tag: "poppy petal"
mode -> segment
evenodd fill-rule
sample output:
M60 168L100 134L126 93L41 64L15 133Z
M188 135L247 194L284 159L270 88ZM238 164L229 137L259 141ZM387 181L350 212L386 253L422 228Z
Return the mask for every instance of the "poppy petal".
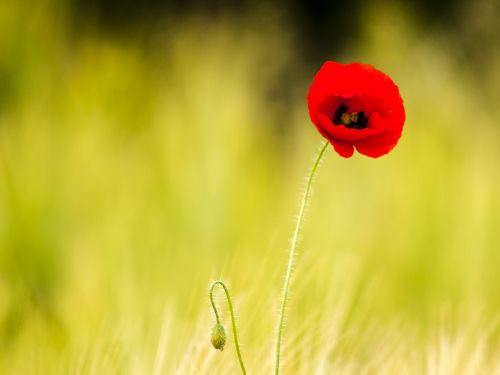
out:
M332 145L335 151L341 156L345 158L349 158L353 155L354 151L354 147L352 144L338 141L336 140L329 140Z
M401 135L405 119L404 107L398 88L388 76L369 65L357 63L345 64L327 61L323 65L314 78L307 97L309 112L312 121L320 133L329 140L338 154L344 157L352 156L354 146L362 154L372 157L378 157L387 153L396 145ZM343 106L348 114L358 113L369 120L361 124L354 122L355 125L333 122L337 112Z

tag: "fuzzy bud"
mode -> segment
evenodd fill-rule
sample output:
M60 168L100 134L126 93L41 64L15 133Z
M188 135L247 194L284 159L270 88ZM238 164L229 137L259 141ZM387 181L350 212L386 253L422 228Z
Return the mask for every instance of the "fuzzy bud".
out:
M226 341L226 333L224 327L220 324L215 324L212 329L211 337L211 341L212 345L214 348L222 351L224 348Z

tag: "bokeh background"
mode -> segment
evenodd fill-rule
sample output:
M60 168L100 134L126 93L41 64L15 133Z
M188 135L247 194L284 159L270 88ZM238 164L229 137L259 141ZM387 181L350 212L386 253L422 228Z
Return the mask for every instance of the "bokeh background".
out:
M271 373L281 285L288 246L304 178L322 139L309 122L305 97L313 76L325 60L366 62L389 74L399 86L406 105L407 121L401 142L390 155L375 160L357 155L344 160L329 149L318 173L303 232L288 311L284 348L283 374L500 374L500 106L500 3L496 0L429 1L228 1L39 0L35 1L1 0L0 5L0 374L238 374L232 335L223 353L214 351L208 341L213 318L207 295L211 280L223 278L233 292L244 356L251 374ZM222 317L231 335L226 305L220 295Z

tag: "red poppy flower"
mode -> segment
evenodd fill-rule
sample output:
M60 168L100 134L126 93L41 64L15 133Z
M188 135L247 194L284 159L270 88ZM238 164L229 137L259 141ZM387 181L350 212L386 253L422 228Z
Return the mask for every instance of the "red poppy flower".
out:
M370 157L376 158L387 153L393 149L401 136L405 117L403 102L396 85L388 76L369 65L357 63L343 64L327 61L315 76L307 97L309 112L312 121L319 131L332 145L337 153L345 158L352 157L355 148L360 153Z

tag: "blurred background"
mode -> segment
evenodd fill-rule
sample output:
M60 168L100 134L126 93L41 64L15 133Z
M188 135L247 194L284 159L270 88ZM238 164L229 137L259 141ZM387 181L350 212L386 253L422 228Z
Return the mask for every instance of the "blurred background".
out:
M288 311L284 348L284 374L500 374L500 128L500 4L497 0L395 1L312 1L90 0L0 1L0 374L238 374L231 335L224 353L214 351L208 343L213 318L207 295L210 281L222 277L233 292L244 356L251 374L271 371L282 277L303 180L322 139L309 121L305 97L313 76L325 60L366 62L389 74L399 86L408 115L402 139L391 154L376 160L357 155L345 160L329 149L318 173L303 232ZM226 305L220 296L222 318L231 334Z

